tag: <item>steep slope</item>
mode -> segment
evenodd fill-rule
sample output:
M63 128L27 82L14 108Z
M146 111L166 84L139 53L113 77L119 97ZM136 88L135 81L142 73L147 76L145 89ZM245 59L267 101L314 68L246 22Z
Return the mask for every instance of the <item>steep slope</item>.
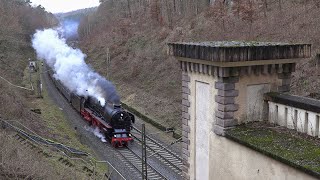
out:
M37 97L38 95L33 91L26 90L18 87L17 86L30 88L29 75L27 68L30 59L35 61L36 57L31 44L31 38L36 29L41 29L47 27L51 27L57 24L57 20L52 14L45 12L41 6L32 8L25 0L0 0L0 96L0 120L14 120L19 122L30 128L37 133L43 136L51 138L64 138L66 143L72 140L68 137L60 137L56 134L51 134L47 132L55 133L53 127L46 127L45 120L51 121L63 119L55 114L61 111L57 108L53 108L49 101ZM1 121L0 140L0 155L1 159L0 172L0 179L69 179L77 177L82 178L88 178L80 171L75 172L73 168L64 167L56 160L49 160L42 155L37 153L36 149L32 149L13 138L14 133L4 129L4 125ZM40 106L43 110L33 111L31 111ZM35 81L35 72L30 78ZM38 114L39 111L43 114Z
M55 19L52 14L45 12L41 7L31 8L31 6L23 1L12 1L0 0L0 59L1 65L0 72L0 76L14 84L18 85L22 85L24 71L28 64L29 59L36 59L34 52L31 46L31 37L35 30L35 29L42 28L54 25ZM25 102L29 102L26 98L27 91L15 88L2 79L0 82L0 92L1 104L0 113L2 117L19 119L21 118L28 117L29 112L25 110Z
M320 44L319 36L320 20L318 15L320 2L303 0L274 1L268 0L246 1L234 0L232 5L218 0L213 4L192 4L192 1L154 1L149 4L134 3L133 1L108 1L101 4L96 13L84 19L79 29L81 37L81 45L88 55L88 62L101 73L108 76L116 85L122 97L122 100L153 119L167 127L173 126L177 128L181 127L180 110L181 95L180 74L178 63L166 55L166 43L174 41L200 41L233 40L313 43L313 53L318 51ZM298 65L292 81L292 93L304 95L317 90L320 84L314 64L314 59ZM111 64L107 60L108 49L111 57Z

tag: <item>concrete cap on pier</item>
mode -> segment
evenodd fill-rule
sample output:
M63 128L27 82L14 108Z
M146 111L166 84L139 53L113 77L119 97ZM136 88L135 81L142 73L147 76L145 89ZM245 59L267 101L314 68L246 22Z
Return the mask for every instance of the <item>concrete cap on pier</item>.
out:
M274 42L257 42L235 41L214 41L212 42L180 42L168 43L168 54L177 58L181 61L193 62L189 59L197 59L198 63L204 63L202 64L212 65L220 67L232 67L254 65L277 64L292 63L296 62L300 58L307 58L311 56L311 44L297 44ZM203 59L204 61L198 61ZM278 60L276 61L270 61L272 60Z

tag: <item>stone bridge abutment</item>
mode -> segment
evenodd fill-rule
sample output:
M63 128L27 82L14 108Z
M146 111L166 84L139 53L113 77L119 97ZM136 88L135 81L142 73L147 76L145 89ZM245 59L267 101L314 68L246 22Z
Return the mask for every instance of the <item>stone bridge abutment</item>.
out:
M203 42L181 43L168 43L168 53L180 62L182 73L182 109L183 171L184 179L255 179L259 178L276 179L312 179L312 177L270 158L241 145L224 137L226 132L237 125L253 121L261 121L266 120L268 113L267 104L264 100L264 94L268 92L288 92L290 88L290 81L291 73L295 71L296 62L305 60L311 56L311 44L298 44L255 42Z

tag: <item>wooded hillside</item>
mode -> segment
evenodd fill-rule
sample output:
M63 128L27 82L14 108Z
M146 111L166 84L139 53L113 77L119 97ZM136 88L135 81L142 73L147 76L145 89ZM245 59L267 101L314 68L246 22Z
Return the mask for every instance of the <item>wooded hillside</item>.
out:
M313 53L317 53L320 45L320 19L318 15L320 8L320 2L316 0L231 0L216 0L211 3L207 0L200 1L190 0L155 0L151 1L143 0L136 1L132 0L109 0L103 2L96 12L83 20L79 30L81 38L82 47L89 56L88 61L98 71L106 75L106 69L110 69L109 75L111 80L115 83L122 97L122 100L153 119L167 127L175 126L176 128L180 127L181 78L178 63L166 55L166 43L176 41L205 41L228 40L287 42L294 42L313 43ZM320 80L317 75L313 59L298 65L292 81L292 93L302 95L317 91L320 84ZM107 60L108 48L111 55L111 64Z
M57 24L56 20L53 15L48 13L40 6L33 8L26 0L0 0L0 61L1 65L0 72L0 76L15 84L21 85L23 78L25 68L27 67L29 58L34 59L36 58L32 47L31 46L31 38L36 29L39 29ZM0 95L1 99L1 103L0 113L2 117L13 118L20 118L24 117L22 104L24 100L19 98L23 97L21 90L10 87L7 82L0 80L1 91Z
M26 81L29 86L29 78L26 73L26 69L28 66L28 59L36 60L36 56L31 45L31 38L36 29L41 29L47 27L51 27L57 24L56 18L51 14L45 11L41 6L35 7L31 7L29 0L0 0L0 92L0 120L14 120L19 122L30 128L41 135L47 135L53 129L45 128L43 119L40 114L35 113L30 110L36 107L40 100L36 97L36 93L19 88L16 86L25 86ZM4 126L1 122L0 139L0 179L69 179L79 177L83 177L68 168L58 168L57 164L48 161L38 149L32 149L16 140L13 133L4 129Z
M89 8L77 10L69 12L63 13L58 13L54 15L59 19L63 20L65 19L79 21L85 16L91 13L92 12L96 11L97 7L91 7L93 8Z

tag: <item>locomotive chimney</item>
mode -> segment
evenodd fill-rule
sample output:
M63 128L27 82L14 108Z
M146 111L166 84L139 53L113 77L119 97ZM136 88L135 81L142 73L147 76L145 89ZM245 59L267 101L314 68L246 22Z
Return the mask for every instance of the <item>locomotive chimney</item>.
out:
M115 110L116 109L120 109L121 108L121 104L113 104Z

